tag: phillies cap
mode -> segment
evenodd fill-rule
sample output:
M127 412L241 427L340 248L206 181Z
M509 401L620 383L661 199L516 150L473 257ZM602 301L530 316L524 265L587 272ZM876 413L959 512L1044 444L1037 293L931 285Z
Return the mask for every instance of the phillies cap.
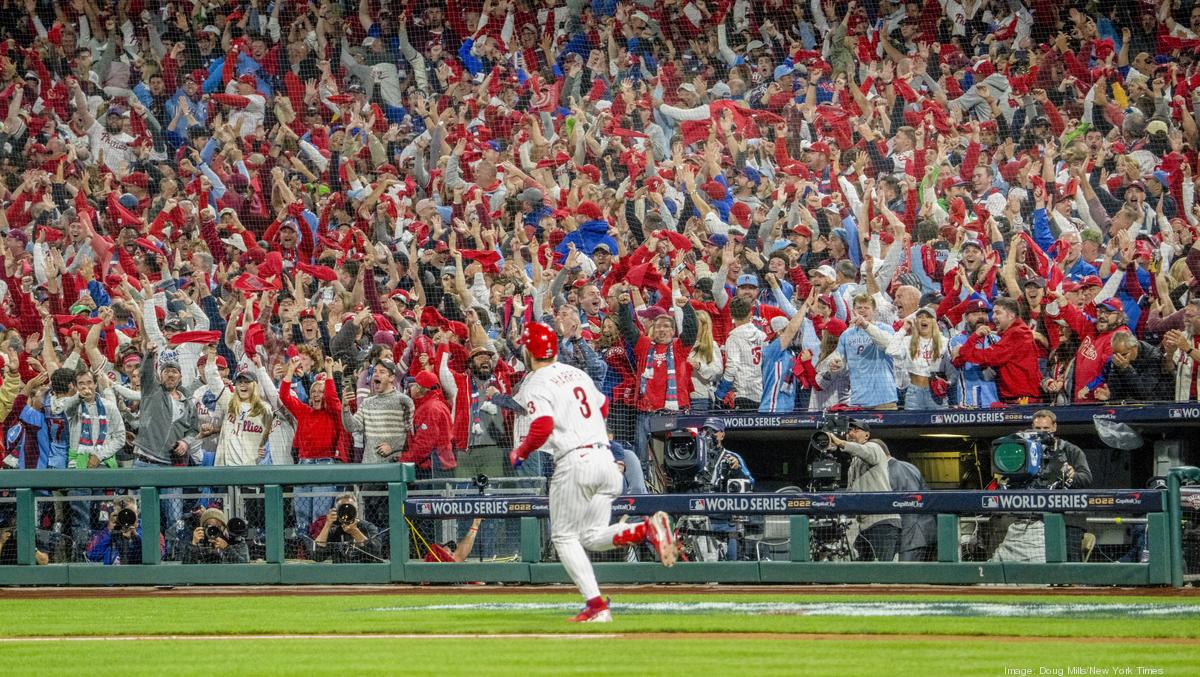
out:
M968 314L974 312L990 312L991 308L987 301L980 299L973 299L968 301L963 314Z

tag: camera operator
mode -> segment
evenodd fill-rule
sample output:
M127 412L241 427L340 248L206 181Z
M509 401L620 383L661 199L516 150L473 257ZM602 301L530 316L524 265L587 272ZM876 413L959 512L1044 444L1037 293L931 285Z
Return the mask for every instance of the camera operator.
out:
M892 490L888 467L890 455L885 444L880 441L872 440L869 425L863 421L851 419L846 441L830 433L830 441L835 447L852 456L847 475L848 492L887 492ZM860 560L892 561L897 554L901 533L901 521L898 514L858 515L859 534L854 543Z
M230 533L225 513L220 509L208 508L201 514L198 527L193 530L191 542L185 545L182 562L186 564L203 563L249 563L248 545L243 537Z
M701 429L702 434L708 433L713 444L712 448L707 451L714 462L724 453L724 459L720 466L712 469L713 488L720 493L725 491L728 480L746 480L750 485L749 489L753 489L754 479L746 466L744 460L739 454L724 448L725 430L724 422L721 418L711 417L705 420Z
M136 502L132 497L124 496L115 500L106 526L94 532L86 551L87 561L100 562L106 565L121 564L142 564L142 538L140 521ZM160 535L160 549L162 544Z
M1050 461L1047 465L1048 486L1038 488L1055 488L1076 489L1089 488L1092 483L1092 474L1085 454L1079 446L1056 437L1057 417L1052 410L1040 410L1033 415L1032 430L1050 435L1054 440L1054 445L1049 454Z
M709 439L707 451L706 467L712 462L710 482L707 490L715 492L729 492L729 480L744 480L746 484L744 491L748 492L753 490L754 480L740 455L724 448L725 429L724 420L711 416L704 421L700 432ZM709 518L709 529L713 532L726 535L724 560L735 562L738 558L738 540L739 524L732 520Z
M15 515L14 514L0 515L0 565L17 565L17 542L15 524ZM47 551L51 548L43 548L42 542L38 540L35 550L35 564L40 565L46 565L51 563ZM39 539L42 534L39 530Z
M360 517L358 502L353 494L346 493L338 497L333 508L326 517L325 522L315 540L314 560L319 562L331 560L335 563L370 563L382 561L378 539L380 531L377 526Z
M1051 446L1044 451L1042 471L1028 488L1035 489L1081 489L1091 487L1093 478L1086 456L1078 446L1057 437L1057 416L1052 410L1039 410L1033 416L1031 430L1051 436ZM1030 517L1017 520L1008 527L1004 539L992 557L999 561L1045 562L1044 525L1039 517ZM1066 513L1064 517L1066 524L1067 556L1070 562L1082 562L1082 544L1086 523L1085 515L1078 513Z

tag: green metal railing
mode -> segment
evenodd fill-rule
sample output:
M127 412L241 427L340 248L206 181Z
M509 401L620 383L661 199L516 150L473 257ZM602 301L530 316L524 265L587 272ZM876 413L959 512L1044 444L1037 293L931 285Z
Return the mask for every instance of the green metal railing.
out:
M570 582L560 564L541 562L542 530L537 517L520 517L520 562L440 564L410 560L410 531L404 510L414 469L405 463L363 466L294 466L282 467L0 471L0 488L15 492L17 566L0 566L0 585L136 585L457 582L476 581L538 583ZM598 579L605 583L695 582L784 583L914 583L937 584L1016 583L1119 585L1183 585L1180 487L1183 482L1200 482L1199 469L1183 468L1171 470L1161 509L1145 514L1149 560L1145 563L1067 563L1065 522L1062 513L1044 512L1046 563L960 562L958 514L938 514L937 562L912 563L850 562L810 562L811 521L807 514L789 515L790 548L786 561L694 562L665 569L656 563L597 562L595 566ZM35 491L74 489L124 489L138 492L143 534L157 534L161 529L161 489L202 486L249 486L263 488L266 562L249 564L163 564L157 538L142 539L142 565L55 564L35 567ZM386 485L390 559L386 563L362 564L304 563L285 561L284 486L365 484Z
M284 485L386 485L389 524L402 527L388 531L389 547L393 553L408 553L409 535L403 512L409 483L416 477L412 464L384 464L374 465L201 468L158 468L70 470L33 470L0 472L0 489L14 490L16 507L17 566L0 566L0 584L83 585L120 584L160 584L165 585L258 583L377 583L404 580L403 565L407 557L396 557L384 564L290 564L284 562ZM112 489L137 490L143 535L161 532L161 503L160 489L201 486L251 486L263 488L264 504L265 563L241 564L162 564L158 538L142 538L142 565L100 566L93 564L56 564L35 567L35 492L41 490L88 489Z

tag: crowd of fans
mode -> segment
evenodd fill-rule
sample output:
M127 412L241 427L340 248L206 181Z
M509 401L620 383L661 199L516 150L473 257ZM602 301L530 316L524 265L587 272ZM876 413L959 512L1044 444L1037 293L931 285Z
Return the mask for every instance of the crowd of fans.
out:
M850 1L472 0L375 2L8 0L0 11L0 201L4 444L7 468L413 462L422 473L502 473L523 417L512 399L524 372L516 339L524 322L547 320L561 334L560 358L586 370L609 399L613 433L645 458L645 425L654 412L717 409L940 408L1195 399L1200 381L1200 249L1193 178L1200 139L1200 3L1190 0L1083 2L1000 0ZM314 520L331 508L328 501L305 508Z

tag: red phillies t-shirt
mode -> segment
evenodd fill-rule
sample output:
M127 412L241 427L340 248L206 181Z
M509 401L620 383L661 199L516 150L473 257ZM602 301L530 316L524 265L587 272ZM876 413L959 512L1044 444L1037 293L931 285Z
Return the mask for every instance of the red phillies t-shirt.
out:
M451 563L455 562L454 555L446 548L439 544L433 543L429 545L429 551L424 560L425 562L438 563Z

